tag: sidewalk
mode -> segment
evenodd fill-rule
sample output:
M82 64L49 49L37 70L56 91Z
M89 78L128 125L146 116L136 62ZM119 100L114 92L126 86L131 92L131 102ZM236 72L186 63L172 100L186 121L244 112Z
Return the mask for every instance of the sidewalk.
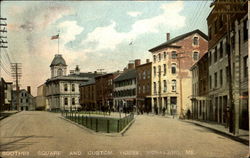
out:
M239 135L237 136L236 136L229 132L229 129L222 125L216 123L210 122L212 123L208 122L203 122L195 120L181 120L185 122L194 124L198 126L204 127L213 131L219 134L223 135L232 139L240 142L246 145L249 145L249 131L240 129L239 131Z
M4 111L0 112L0 120L4 119L5 118L14 114L18 113L18 111L14 110L12 111Z

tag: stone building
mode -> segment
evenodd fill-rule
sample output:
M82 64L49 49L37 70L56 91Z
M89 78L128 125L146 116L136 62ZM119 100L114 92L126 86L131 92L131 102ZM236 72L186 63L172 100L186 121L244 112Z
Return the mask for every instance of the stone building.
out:
M10 110L12 109L11 104L12 106L12 94L13 86L12 82L7 82L2 78L1 77L0 84L0 110L2 111L6 110Z
M114 104L116 111L120 111L129 112L133 111L136 107L136 91L137 87L136 80L136 73L135 64L133 63L129 63L127 68L123 70L125 71L116 78L114 80Z
M152 86L151 90L152 96L151 102L152 106L152 111L157 114L162 112L162 110L165 106L166 114L182 116L186 113L187 109L191 108L190 94L192 93L192 75L189 70L194 63L199 60L200 57L207 52L207 37L204 33L197 29L193 31L183 34L172 39L170 39L170 35L171 34L167 33L167 41L149 50L152 54L153 58L152 67Z
M137 84L137 99L136 97L137 104L137 108L144 111L145 112L152 112L151 97L151 80L152 62L149 62L149 59L147 59L145 64L139 64L141 63L136 64ZM137 60L137 62L139 61L141 60Z
M83 110L89 110L93 111L98 110L98 107L96 101L96 88L95 79L91 79L87 82L82 84L80 84L80 105L81 105Z
M58 111L61 110L77 110L81 108L79 101L80 96L79 85L82 83L87 82L92 78L96 77L99 73L90 73L92 72L84 73L80 72L80 70L78 66L76 66L75 70L71 70L69 75L67 75L67 67L66 63L61 54L56 54L50 66L51 70L51 78L46 81L46 110Z
M28 111L35 110L35 107L34 98L31 94L31 90L29 86L28 85L27 90L23 89L22 88L19 92L19 105L17 105L17 95L18 95L17 91L13 91L13 109L23 111Z
M236 121L240 128L247 129L249 128L248 121L248 95L248 50L248 29L249 23L247 15L247 2L246 0L242 10L246 10L246 14L231 14L227 21L227 14L219 14L215 13L218 9L222 9L227 7L223 5L218 6L215 0L214 7L209 15L207 19L208 26L209 40L208 56L209 66L209 92L210 102L209 102L211 110L210 111L210 120L222 124L227 124L231 118L232 119L234 114L230 113L230 111L235 111L237 115L235 115ZM233 110L233 107L229 107L229 84L232 84L233 96L235 110ZM231 70L232 78L232 83L229 82L229 70ZM228 60L228 53L231 57L231 67L229 67ZM231 34L230 35L230 39L231 43L229 43L229 39L227 37L227 33ZM228 27L231 31L227 31Z

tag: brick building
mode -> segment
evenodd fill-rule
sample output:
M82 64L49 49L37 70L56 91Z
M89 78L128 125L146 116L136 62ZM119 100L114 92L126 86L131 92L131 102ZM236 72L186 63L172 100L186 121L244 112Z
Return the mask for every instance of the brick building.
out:
M161 113L164 106L167 114L175 114L177 115L184 114L187 109L191 107L191 102L189 97L192 92L192 80L191 82L192 75L189 70L194 63L202 56L207 52L207 37L204 33L199 30L195 30L170 39L170 33L167 34L167 41L149 50L152 54L153 58L152 69L152 93L152 97L151 101L153 106L152 105L152 109L156 114Z
M140 64L139 62L136 66L137 82L137 99L136 97L137 104L137 108L144 111L145 112L152 112L151 97L151 80L152 62L149 62L149 59L147 59L145 64Z
M90 110L93 111L98 110L98 107L96 101L96 88L95 79L91 79L87 82L82 84L80 84L80 104L83 110L88 110L86 111Z
M120 73L118 72L114 72L116 73L110 73L102 75L95 77L96 91L96 102L98 106L98 110L107 111L112 110L114 109L113 104L113 81L115 77Z
M12 94L13 86L12 82L7 82L2 78L0 78L0 111L9 110L13 109L12 108L11 106L12 102Z
M191 95L192 107L191 109L192 113L192 118L194 119L205 120L209 120L209 111L211 111L209 104L208 89L208 78L209 74L208 69L208 53L207 53L203 55L200 60L195 63L191 68L190 70L192 71L192 97Z
M248 88L248 29L249 23L247 15L247 1L244 1L244 5L242 2L242 8L237 8L242 11L246 10L246 14L231 14L228 18L226 14L220 14L216 13L218 9L225 9L226 5L217 4L218 0L213 3L214 7L209 15L207 19L209 39L208 57L209 65L209 85L210 109L211 107L210 116L211 114L210 120L222 124L226 125L233 116L233 114L229 112L232 111L234 107L229 107L229 84L232 84L233 93L233 97L236 113L240 114L235 117L235 118L239 124L239 128L248 129ZM231 69L232 78L232 83L229 83L229 70ZM231 67L229 67L228 60L228 53L231 57ZM229 43L229 39L226 37L229 31L231 44ZM228 27L230 31L227 30Z

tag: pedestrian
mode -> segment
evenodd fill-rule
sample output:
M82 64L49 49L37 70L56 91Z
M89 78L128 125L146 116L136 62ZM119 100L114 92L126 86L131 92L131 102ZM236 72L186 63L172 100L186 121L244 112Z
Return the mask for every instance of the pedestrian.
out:
M167 108L163 107L163 116L165 116L165 113L166 109Z
M188 109L187 112L187 118L190 119L191 113L190 109Z

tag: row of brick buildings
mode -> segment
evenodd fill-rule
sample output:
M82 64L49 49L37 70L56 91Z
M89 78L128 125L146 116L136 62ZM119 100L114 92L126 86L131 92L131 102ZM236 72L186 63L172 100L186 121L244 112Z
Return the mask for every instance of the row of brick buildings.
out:
M214 1L212 6L213 8L207 19L209 39L208 40L208 52L191 68L193 80L192 81L192 108L193 118L196 119L206 121L212 121L227 126L237 123L235 129L249 129L248 102L249 97L248 88L248 76L248 51L248 43L249 31L248 33L249 23L247 13L248 1L243 1L236 3L232 2L230 7L236 7L241 13L234 12L230 14L231 15L218 12L218 10L224 10L227 4L220 4L220 1ZM232 97L233 105L230 104L230 87L232 90Z

